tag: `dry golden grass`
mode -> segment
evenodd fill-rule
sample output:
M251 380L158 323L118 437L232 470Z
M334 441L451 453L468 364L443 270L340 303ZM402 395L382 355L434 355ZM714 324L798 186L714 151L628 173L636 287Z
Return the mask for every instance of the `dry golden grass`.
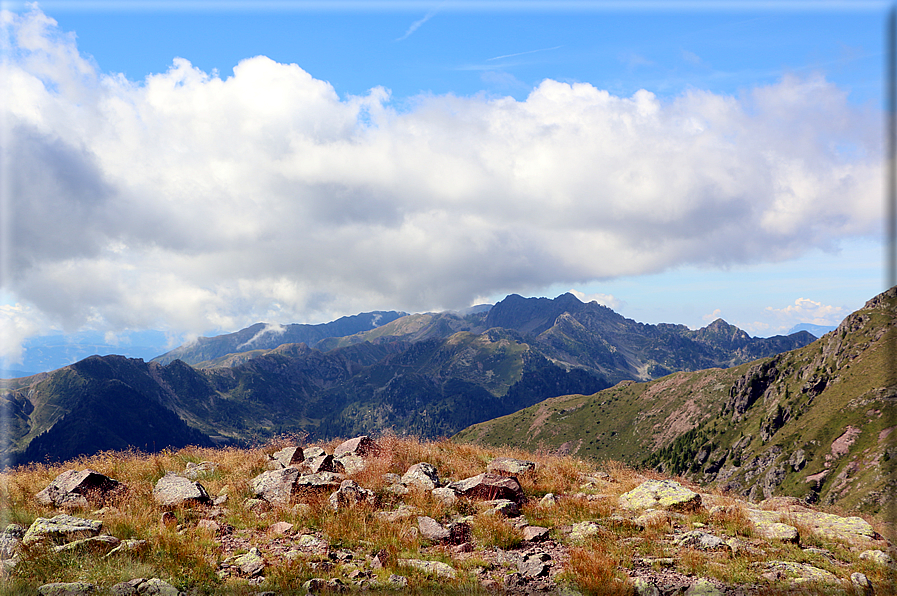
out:
M752 564L771 558L804 561L834 571L838 569L792 545L758 545L743 503L727 495L713 495L714 515L695 513L673 518L661 516L643 528L617 518L619 496L649 478L662 478L654 472L639 472L617 462L589 463L571 458L511 449L490 449L448 441L422 442L413 438L388 436L378 440L381 451L367 460L365 469L349 476L379 496L379 507L363 505L334 513L325 495L309 496L301 506L274 507L267 514L248 511L242 503L253 496L251 480L267 469L268 454L295 442L294 438L280 438L256 450L190 448L153 454L107 452L61 464L35 464L0 474L3 523L31 524L36 517L51 517L61 511L37 504L32 497L65 470L91 468L127 485L102 514L90 511L74 513L104 520L104 531L121 539L145 539L145 550L107 558L95 553L66 554L33 547L10 577L0 582L0 594L33 594L38 585L52 581L87 581L105 587L136 577L158 577L180 588L210 595L253 594L263 590L238 579L221 580L216 573L221 560L235 552L224 552L220 537L196 527L205 510L175 509L180 529L160 525L162 510L152 499L153 486L167 472L183 473L189 462L214 461L218 467L197 477L211 495L228 494L227 512L218 521L233 527L234 535L267 551L273 562L266 570L266 589L285 594L302 593L301 584L312 577L348 579L340 569L315 568L302 559L291 561L270 553L270 545L280 539L268 529L276 520L292 523L296 532L320 535L335 549L344 548L369 554L383 550L396 559L447 557L450 550L432 546L418 536L416 514L390 523L376 514L403 504L444 523L479 511L475 505L463 498L450 507L423 489L399 497L386 490L385 473L402 474L412 465L423 461L435 465L441 478L461 479L481 473L495 457L511 457L536 461L536 472L519 478L528 499L521 512L529 524L552 528L552 538L567 541L564 528L581 521L597 521L602 525L598 536L581 545L569 545L569 559L561 576L586 594L631 594L626 571L635 557L677 557L676 570L728 581L756 582L759 572ZM453 565L463 573L450 583L392 563L374 573L383 582L394 572L409 576L411 593L484 593L473 578L476 558ZM735 557L728 552L678 551L670 542L673 522L680 529L701 522L717 535L741 537L753 547ZM498 515L476 515L471 523L476 549L515 549L523 544L522 531ZM827 548L879 586L895 585L894 572L859 558L848 546L813 534L808 528L785 520L799 527L805 544ZM554 506L541 507L538 500L547 493L562 495ZM584 476L599 476L599 482L583 488ZM321 445L329 452L342 441L336 440Z
M577 585L584 594L591 595L613 595L628 596L632 594L632 589L627 576L621 569L630 565L629 556L618 551L614 552L614 545L605 540L589 542L586 546L570 548L567 573L570 580Z

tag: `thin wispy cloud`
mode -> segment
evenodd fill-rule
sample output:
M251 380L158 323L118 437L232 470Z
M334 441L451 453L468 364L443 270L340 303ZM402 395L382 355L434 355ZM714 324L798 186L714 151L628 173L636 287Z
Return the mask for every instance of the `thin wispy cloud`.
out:
M545 48L504 55L503 55L487 59L487 61L493 61L508 58L531 54L541 52L547 51L556 50L562 47L561 45L549 48Z
M428 13L422 18L412 23L404 35L396 39L397 42L402 41L406 39L411 35L426 22L432 18L437 13L436 9Z

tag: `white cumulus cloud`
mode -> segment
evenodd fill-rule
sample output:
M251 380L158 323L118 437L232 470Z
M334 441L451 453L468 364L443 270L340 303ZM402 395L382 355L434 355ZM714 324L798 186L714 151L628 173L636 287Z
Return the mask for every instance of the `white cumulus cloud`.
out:
M805 298L799 298L792 304L779 309L771 307L766 307L766 311L782 322L781 327L787 329L797 324L804 323L827 326L838 325L848 313L843 307L828 305Z
M688 264L719 266L782 260L859 235L877 235L881 227L880 116L848 103L845 91L819 75L786 78L735 97L695 89L663 102L646 89L622 98L588 84L543 80L523 102L509 97L421 96L402 111L391 106L389 92L379 87L360 97L345 97L301 68L261 56L245 58L224 80L176 57L168 70L137 82L106 72L79 52L74 38L36 8L24 14L2 13L3 149L6 227L4 291L55 324L74 329L89 322L112 329L155 327L197 333L216 328L232 329L256 321L317 322L364 310L395 308L408 311L463 307L479 296L656 272Z

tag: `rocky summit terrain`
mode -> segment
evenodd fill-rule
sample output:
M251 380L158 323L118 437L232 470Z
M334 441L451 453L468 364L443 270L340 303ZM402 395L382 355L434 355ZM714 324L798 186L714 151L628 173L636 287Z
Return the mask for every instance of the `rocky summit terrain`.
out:
M895 582L894 543L879 518L845 515L791 498L774 497L754 503L651 471L641 472L614 462L598 464L567 456L388 437L360 437L305 447L287 438L254 450L192 448L149 455L114 451L57 465L33 465L8 471L2 477L4 529L0 535L0 590L5 594L80 595L84 594L147 595L227 594L266 595L346 593L721 595L776 594L894 594Z

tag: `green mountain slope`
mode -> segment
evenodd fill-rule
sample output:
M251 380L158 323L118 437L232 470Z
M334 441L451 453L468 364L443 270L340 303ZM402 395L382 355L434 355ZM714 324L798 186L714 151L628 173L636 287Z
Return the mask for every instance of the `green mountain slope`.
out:
M784 494L876 513L895 486L893 478L897 424L897 288L891 288L851 315L833 332L807 346L730 368L677 373L646 383L623 382L595 394L555 397L507 416L473 426L456 435L455 439L489 445L508 445L565 452L598 459L611 458L653 467L754 498Z

